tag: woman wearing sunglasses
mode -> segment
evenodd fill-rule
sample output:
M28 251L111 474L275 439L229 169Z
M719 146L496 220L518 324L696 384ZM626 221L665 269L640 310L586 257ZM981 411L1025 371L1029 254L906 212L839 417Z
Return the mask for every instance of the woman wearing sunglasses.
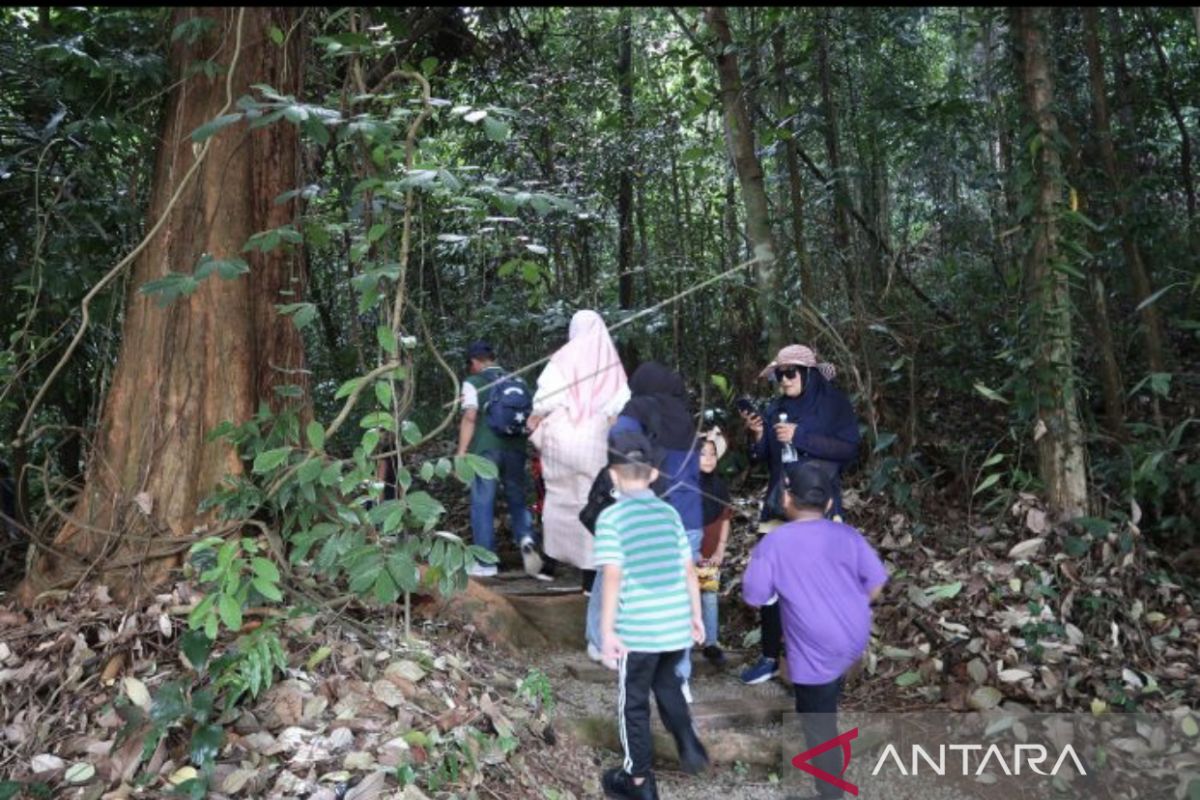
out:
M781 394L768 405L764 413L741 412L755 439L750 455L752 461L767 461L770 476L766 498L760 518L760 532L768 532L785 521L782 508L783 464L792 461L815 463L830 477L833 489L833 515L840 519L842 512L840 477L842 469L857 458L860 440L858 420L846 395L830 383L837 374L833 365L820 362L815 351L803 344L785 346L759 376L764 378L774 375ZM778 604L762 607L762 657L742 673L743 683L755 684L767 681L777 673L782 644L782 626Z

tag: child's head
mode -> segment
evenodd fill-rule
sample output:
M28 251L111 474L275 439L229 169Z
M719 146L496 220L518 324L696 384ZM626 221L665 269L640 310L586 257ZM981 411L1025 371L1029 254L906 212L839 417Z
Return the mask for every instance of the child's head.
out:
M643 434L636 432L623 432L611 436L609 440L609 469L614 483L620 493L624 493L648 488L658 476L658 454L651 442Z
M482 340L478 340L469 345L467 352L469 370L471 374L475 374L492 365L495 360L495 355L494 350L491 344Z
M700 434L700 439L699 468L704 473L713 473L716 469L719 460L726 450L726 444L724 438L718 429L714 429L708 432Z
M831 479L821 467L811 462L795 462L784 466L784 477L786 490L783 495L784 509L790 519L811 519L821 517L833 507L833 491Z

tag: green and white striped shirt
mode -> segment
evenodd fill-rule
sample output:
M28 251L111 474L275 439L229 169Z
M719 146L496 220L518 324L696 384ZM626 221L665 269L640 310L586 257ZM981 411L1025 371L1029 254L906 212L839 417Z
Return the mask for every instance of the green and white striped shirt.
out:
M596 523L594 553L597 571L610 564L621 567L622 576L617 609L616 632L626 647L633 652L670 652L691 647L691 605L687 584L685 563L691 559L691 552L680 516L673 507L647 490L623 497L600 513Z

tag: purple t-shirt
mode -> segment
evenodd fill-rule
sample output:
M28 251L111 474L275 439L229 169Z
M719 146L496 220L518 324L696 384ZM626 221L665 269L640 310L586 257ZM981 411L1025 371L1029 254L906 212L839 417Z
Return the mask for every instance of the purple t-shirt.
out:
M861 656L869 641L871 622L869 592L885 583L889 577L877 553L855 527L821 519L784 524L768 534L753 550L743 580L743 596L748 605L761 606L778 594L787 649L789 674L793 683L812 685L829 683L842 675Z

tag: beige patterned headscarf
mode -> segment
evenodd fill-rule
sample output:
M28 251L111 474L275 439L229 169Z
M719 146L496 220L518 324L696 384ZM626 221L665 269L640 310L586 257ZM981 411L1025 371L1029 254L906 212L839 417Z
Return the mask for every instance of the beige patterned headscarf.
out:
M793 344L781 349L774 360L761 371L759 377L766 378L779 366L794 365L817 368L826 379L832 381L837 373L836 369L832 364L820 362L819 357L815 350L805 345Z

